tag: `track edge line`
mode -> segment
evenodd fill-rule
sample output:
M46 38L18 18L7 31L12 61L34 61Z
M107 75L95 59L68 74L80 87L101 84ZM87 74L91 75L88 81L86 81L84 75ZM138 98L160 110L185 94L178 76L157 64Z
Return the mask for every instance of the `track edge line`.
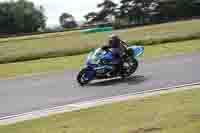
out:
M92 107L101 106L107 104L115 103L116 102L120 102L132 99L142 98L150 96L158 95L162 94L175 92L177 91L188 90L200 87L200 82L196 82L198 83L193 83L181 85L170 87L165 88L153 89L147 91L143 91L134 93L121 95L117 96L92 100L69 104L63 106L59 106L36 111L29 112L20 114L3 117L0 118L0 125L4 125L15 124L15 123L24 121L29 120L36 119L62 113L69 112L77 111L83 109L87 109Z

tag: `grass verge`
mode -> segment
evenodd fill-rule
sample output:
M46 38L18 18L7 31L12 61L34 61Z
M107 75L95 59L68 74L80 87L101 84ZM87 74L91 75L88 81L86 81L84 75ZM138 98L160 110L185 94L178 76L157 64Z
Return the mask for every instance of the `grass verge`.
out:
M61 57L46 59L35 60L33 61L21 62L5 64L0 64L0 77L4 77L15 76L25 74L37 73L42 72L58 71L62 71L66 69L78 69L83 63L85 59L86 55L82 54L84 55L69 56L65 57ZM200 51L200 40L192 40L188 41L172 43L168 43L149 46L145 46L145 52L143 56L142 55L142 59L157 58L164 56L170 56L178 54L188 53L191 52Z
M55 57L70 56L88 52L92 48L100 46L107 38L110 33L109 32L92 34L83 34L79 32L75 31L76 32L69 32L55 33L31 36L20 37L14 38L0 39L0 63L6 63L11 62L24 61L36 59ZM117 34L123 39L127 41L131 44L138 43L146 45L149 45L167 42L187 40L195 39L200 38L200 20L193 20L189 21L186 21L156 25L152 26L148 26L137 28L132 28L124 30L119 30L113 31ZM137 41L131 41L135 39Z
M142 99L136 100L130 100L125 102L117 103L89 109L73 112L56 115L45 118L22 122L21 123L5 126L0 126L0 132L5 133L70 133L195 133L199 132L200 126L200 109L199 102L200 92L200 88L187 91L165 94L158 96L150 97Z

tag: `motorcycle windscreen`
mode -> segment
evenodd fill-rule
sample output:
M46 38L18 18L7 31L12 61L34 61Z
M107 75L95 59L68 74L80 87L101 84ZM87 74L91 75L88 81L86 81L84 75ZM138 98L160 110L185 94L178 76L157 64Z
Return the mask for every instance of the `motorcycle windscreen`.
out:
M134 57L138 57L142 55L144 52L144 47L142 46L130 46L132 47L128 47L131 48L133 50L134 56Z
M88 55L87 63L88 62L90 64L98 64L100 59L101 59L102 54L103 56L104 51L100 48L99 48L95 50Z

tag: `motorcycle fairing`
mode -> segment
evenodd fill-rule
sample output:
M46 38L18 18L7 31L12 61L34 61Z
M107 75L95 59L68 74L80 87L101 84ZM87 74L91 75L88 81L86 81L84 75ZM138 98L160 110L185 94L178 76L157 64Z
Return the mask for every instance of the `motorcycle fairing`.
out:
M137 58L138 57L144 53L144 47L142 46L130 46L129 49L132 49L134 54L134 57Z

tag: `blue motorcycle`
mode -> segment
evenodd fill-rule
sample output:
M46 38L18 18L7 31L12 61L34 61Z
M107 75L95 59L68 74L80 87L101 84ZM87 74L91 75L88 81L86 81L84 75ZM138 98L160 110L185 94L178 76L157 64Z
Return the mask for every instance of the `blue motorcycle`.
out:
M122 59L122 66L120 70L118 69L114 70L114 65L112 64L113 60L113 55L111 51L109 50L104 50L101 48L96 49L89 53L85 65L81 71L79 73L77 77L77 82L82 86L88 84L90 81L98 79L105 79L117 77L125 78L130 76L134 73L135 73L138 67L138 62L137 57L138 57L143 54L144 50L144 47L142 46L129 46L131 47L127 47L126 52L124 52L124 55Z

